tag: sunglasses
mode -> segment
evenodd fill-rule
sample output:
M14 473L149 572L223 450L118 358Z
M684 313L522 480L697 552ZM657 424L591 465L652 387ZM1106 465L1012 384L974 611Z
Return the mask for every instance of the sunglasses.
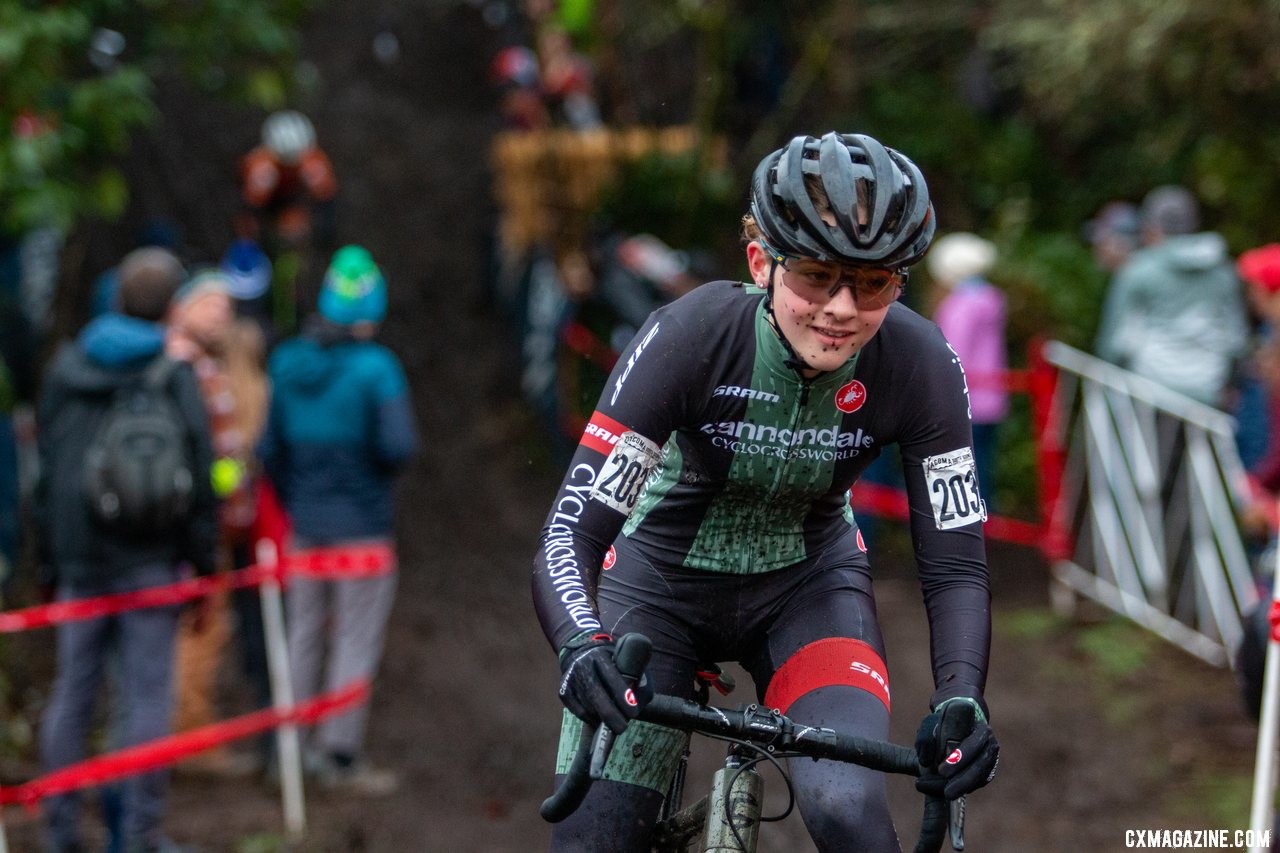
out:
M908 270L876 267L846 267L827 262L787 255L776 250L761 240L761 245L782 270L781 280L784 285L799 297L812 302L823 302L835 296L840 288L848 286L859 310L878 310L890 304L898 298L908 278Z

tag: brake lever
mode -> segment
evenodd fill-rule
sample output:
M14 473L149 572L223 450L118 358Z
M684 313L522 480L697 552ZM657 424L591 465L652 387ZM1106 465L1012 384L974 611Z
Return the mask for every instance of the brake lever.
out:
M634 683L638 683L643 676L652 648L651 642L646 636L636 633L630 633L623 636L617 641L615 653L615 663L620 674ZM588 774L594 782L603 778L605 766L612 749L615 736L614 732L605 725L601 725L596 734Z
M949 821L948 832L951 845L956 852L965 850L964 826L966 811L965 797L963 796L949 802Z

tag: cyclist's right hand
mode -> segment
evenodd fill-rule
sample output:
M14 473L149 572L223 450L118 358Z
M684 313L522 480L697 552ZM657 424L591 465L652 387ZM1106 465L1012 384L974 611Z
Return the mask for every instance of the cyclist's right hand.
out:
M640 687L633 688L629 681L618 669L614 659L615 647L612 637L604 632L576 638L567 643L560 653L562 675L559 688L559 697L571 713L590 724L602 723L616 734L622 732L630 720L639 715L645 697Z

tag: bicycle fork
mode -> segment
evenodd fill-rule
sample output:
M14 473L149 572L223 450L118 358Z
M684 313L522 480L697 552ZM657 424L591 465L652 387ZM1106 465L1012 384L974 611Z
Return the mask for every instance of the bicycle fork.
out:
M740 756L731 753L725 764L714 776L704 832L704 853L752 853L756 848L762 809L763 779L753 767L745 766Z

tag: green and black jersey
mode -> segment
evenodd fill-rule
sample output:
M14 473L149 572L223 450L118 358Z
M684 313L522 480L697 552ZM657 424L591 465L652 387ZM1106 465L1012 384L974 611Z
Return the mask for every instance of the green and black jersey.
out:
M765 314L761 289L730 282L713 282L654 312L622 355L585 430L545 525L535 560L534 595L543 630L557 649L581 631L599 629L594 600L597 580L610 545L620 533L656 563L719 573L762 573L793 565L850 538L849 488L888 443L898 443L904 462L915 552L933 634L935 678L945 678L949 661L985 675L989 636L989 596L981 520L985 517L972 454L967 389L962 366L936 326L899 303L892 305L881 328L857 356L840 369L807 381L785 363L787 353Z

